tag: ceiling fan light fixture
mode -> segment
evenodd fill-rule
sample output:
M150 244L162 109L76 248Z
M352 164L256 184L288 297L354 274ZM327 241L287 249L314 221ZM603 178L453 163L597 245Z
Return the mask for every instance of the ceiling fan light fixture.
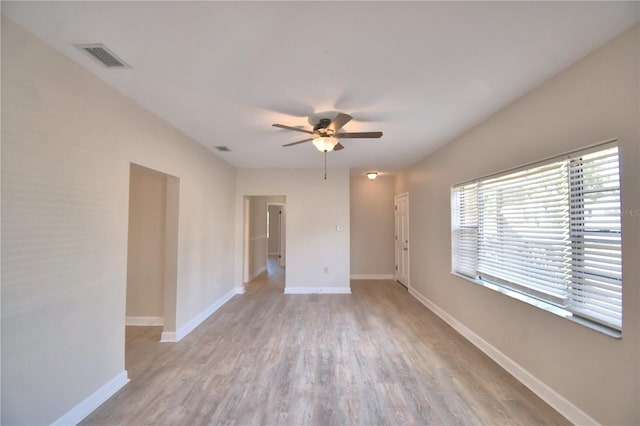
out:
M332 151L339 142L337 138L328 136L330 137L319 137L313 140L314 145L319 151L324 152L328 152Z
M366 175L369 180L375 180L377 177L378 173L374 171L369 171L371 172L367 172Z

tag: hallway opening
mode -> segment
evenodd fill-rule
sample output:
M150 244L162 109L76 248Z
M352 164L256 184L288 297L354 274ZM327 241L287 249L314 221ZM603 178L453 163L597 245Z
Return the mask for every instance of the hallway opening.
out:
M163 326L163 332L175 332L176 314L177 260L179 187L179 178L131 163L130 168L127 264L126 313L125 325L130 326Z
M261 283L278 289L284 293L285 281L285 275L284 268L286 264L286 197L275 195L262 195L260 196L245 196L243 204L244 213L243 228L243 282L247 290Z

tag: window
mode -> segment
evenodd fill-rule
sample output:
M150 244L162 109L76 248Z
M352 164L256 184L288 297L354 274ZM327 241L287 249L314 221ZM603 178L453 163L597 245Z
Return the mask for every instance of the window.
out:
M474 181L452 187L452 267L454 272L519 298L524 294L535 305L581 322L595 323L617 331L622 328L622 286L619 160L617 145L608 144Z

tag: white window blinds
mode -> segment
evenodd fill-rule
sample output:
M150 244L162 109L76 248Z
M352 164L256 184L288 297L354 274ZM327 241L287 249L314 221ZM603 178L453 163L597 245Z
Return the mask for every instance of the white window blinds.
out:
M511 172L452 187L452 260L454 272L509 288L562 308L576 316L619 330L622 322L622 292L619 163L617 146L608 146L595 150L583 151Z
M616 147L572 159L569 163L569 181L572 189L570 199L571 253L570 310L576 314L621 330L622 316L622 273L620 192L618 151Z
M478 219L477 186L475 183L458 187L453 196L452 208L453 214L453 251L460 254L453 257L455 271L473 278L477 278L477 239Z

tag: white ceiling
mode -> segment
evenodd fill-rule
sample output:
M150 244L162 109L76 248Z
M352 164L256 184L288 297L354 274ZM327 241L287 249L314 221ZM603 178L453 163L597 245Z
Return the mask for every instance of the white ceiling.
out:
M338 110L354 116L344 131L384 131L382 139L344 140L345 150L328 154L329 167L348 167L356 171L375 169L385 172L400 171L467 130L638 21L639 2L185 2L1 2L2 14L46 40L49 44L205 146L227 145L232 152L217 154L239 168L323 167L323 156L310 143L282 149L282 144L306 138L305 134L271 127L272 122L309 128L320 117L332 118ZM125 70L106 70L72 46L76 43L103 43L133 67Z

